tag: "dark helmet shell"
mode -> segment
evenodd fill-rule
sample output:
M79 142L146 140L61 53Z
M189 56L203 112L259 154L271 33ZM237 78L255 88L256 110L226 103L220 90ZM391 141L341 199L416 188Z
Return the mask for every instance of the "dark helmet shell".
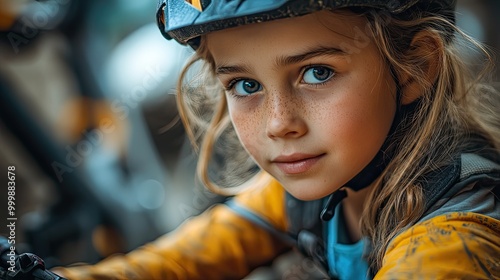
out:
M413 8L417 8L446 16L454 22L454 11L456 0L198 0L200 6L196 7L186 0L160 0L158 5L157 18L158 25L164 37L168 39L174 39L182 44L188 44L195 48L199 43L199 36L210 32L243 25L289 17L299 16L322 10L333 10L343 8L363 7L383 10L395 15L403 13Z

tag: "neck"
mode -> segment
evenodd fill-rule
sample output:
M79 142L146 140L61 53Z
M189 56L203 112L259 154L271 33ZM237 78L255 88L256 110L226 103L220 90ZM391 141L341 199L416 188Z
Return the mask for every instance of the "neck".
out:
M362 236L360 222L361 218L364 208L365 202L368 196L371 192L375 184L373 184L359 191L354 191L348 188L346 190L348 194L346 198L342 201L343 213L347 229L352 242L356 242L360 240Z

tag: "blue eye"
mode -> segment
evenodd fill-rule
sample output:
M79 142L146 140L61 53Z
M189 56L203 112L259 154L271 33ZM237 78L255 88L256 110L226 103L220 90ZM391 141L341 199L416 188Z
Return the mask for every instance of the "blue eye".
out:
M320 66L309 67L304 73L303 76L303 82L309 84L318 84L323 83L329 79L335 74L334 71L326 67Z
M261 90L262 90L262 85L256 81L252 80L244 79L245 80L240 80L235 82L233 86L235 91L237 95L239 95L243 96L252 94Z

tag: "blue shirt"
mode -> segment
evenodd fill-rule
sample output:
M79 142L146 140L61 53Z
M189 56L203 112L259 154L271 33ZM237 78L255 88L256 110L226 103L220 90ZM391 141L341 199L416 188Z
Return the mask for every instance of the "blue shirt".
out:
M345 224L340 221L339 216L343 214L341 210L341 204L338 204L334 217L328 222L327 229L327 260L332 276L342 279L368 279L368 264L363 257L366 241L362 239L355 243L349 244L345 244L339 243L338 236L339 238L339 233L342 234L346 233Z

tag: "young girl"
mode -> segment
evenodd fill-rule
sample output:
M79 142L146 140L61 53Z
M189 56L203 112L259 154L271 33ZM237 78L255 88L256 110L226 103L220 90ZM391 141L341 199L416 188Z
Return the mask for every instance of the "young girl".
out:
M186 222L177 230L127 255L111 257L96 265L75 267L57 270L70 279L238 279L293 247L312 259L332 277L342 279L443 279L458 278L477 279L500 278L500 121L498 92L471 75L456 47L465 37L487 55L486 51L457 29L454 23L454 0L345 1L262 0L258 1L200 0L161 0L158 15L160 28L165 36L196 48L196 55L181 77L178 98L181 116L194 143L201 137L199 172L201 180L212 189L223 190L210 180L208 168L218 137L238 141L260 170L232 200ZM202 80L186 81L188 69L199 69L196 62L203 62ZM239 159L235 166L244 168L249 156L241 158L231 150L230 159Z

